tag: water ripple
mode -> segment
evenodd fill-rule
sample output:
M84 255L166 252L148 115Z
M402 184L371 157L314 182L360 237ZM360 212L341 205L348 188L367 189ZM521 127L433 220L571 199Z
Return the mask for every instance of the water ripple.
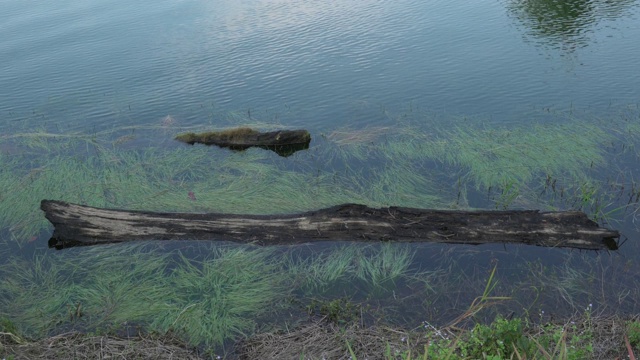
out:
M283 122L335 126L347 121L368 117L351 113L353 101L396 106L411 101L433 109L466 113L488 113L494 116L508 116L505 109L519 109L559 102L590 105L615 99L637 99L639 76L632 59L640 57L640 46L628 40L640 37L637 25L638 1L573 0L560 2L512 0L498 2L430 1L404 0L395 2L372 0L354 2L279 0L232 1L174 0L124 2L120 0L42 2L27 6L19 0L6 0L0 18L0 112L28 113L35 109L48 109L54 120L85 119L87 126L110 126L121 123L152 121L169 113L197 121L210 117L202 104L211 104L233 111L251 108L268 109L286 106L291 115L278 118ZM58 109L49 98L76 98Z

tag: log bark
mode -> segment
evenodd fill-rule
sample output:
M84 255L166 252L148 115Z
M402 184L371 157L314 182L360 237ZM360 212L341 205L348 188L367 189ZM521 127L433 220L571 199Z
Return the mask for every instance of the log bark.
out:
M40 205L46 217L55 227L49 246L58 248L79 245L89 245L139 240L215 240L266 245L296 244L317 241L372 241L427 242L470 244L501 243L518 243L552 247L563 247L595 250L600 249L617 250L618 231L601 228L583 213L575 211L559 212L540 212L535 210L515 211L457 211L420 209L399 207L371 208L363 205L345 204L319 210L287 215L249 215L206 213L164 213L95 208L60 201L43 200Z
M199 143L207 145L213 145L234 150L243 150L253 147L257 147L271 150L284 157L288 156L299 150L308 149L311 139L310 133L306 130L283 130L268 132L262 132L247 128L237 128L222 131L198 133L187 133L176 136L176 140L191 144Z

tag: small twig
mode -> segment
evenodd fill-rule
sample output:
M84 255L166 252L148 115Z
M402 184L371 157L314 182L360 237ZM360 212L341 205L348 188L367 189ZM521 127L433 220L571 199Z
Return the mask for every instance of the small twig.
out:
M12 333L8 332L0 332L0 336L5 336L9 337L12 341L16 343L16 344L23 345L29 343L20 337Z

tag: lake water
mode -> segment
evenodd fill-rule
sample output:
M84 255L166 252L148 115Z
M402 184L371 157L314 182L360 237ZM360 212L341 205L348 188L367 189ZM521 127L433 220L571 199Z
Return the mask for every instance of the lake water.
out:
M414 206L431 195L384 197L372 193L394 187L380 173L394 165L385 154L410 157L399 148L365 149L354 162L342 162L318 149L351 138L334 134L339 130L368 129L374 132L391 132L402 120L422 111L451 129L464 129L471 121L490 135L493 128L512 127L522 130L522 148L548 149L525 135L546 134L533 126L534 121L553 126L569 117L579 123L596 118L603 135L610 129L619 139L640 122L640 0L574 0L418 1L301 1L291 0L217 1L189 0L133 1L108 0L37 2L3 0L0 21L0 140L37 138L30 133L113 136L114 146L131 139L129 148L144 158L150 143L179 151L184 147L170 140L177 132L187 129L217 128L248 123L266 127L307 128L313 136L312 151L287 159L273 159L248 150L246 154L215 153L229 170L219 181L240 196L264 202L258 190L224 183L224 176L238 176L239 181L255 176L255 186L265 192L280 189L265 166L284 168L292 178L306 171L358 174L380 180L364 198L371 204ZM504 311L542 318L545 310L566 314L594 303L603 312L635 313L640 309L640 269L635 207L623 214L608 216L608 225L621 230L628 242L620 251L611 254L516 246L461 247L421 245L414 248L414 266L449 276L448 296L412 297L413 285L402 282L392 293L377 295L380 307L393 305L399 294L408 299L398 313L450 321L482 292L489 270L497 263L504 291L521 301ZM585 206L561 199L564 194L549 177L544 192L553 186L552 194L533 201L509 201L507 207L582 209L593 215L634 204L638 138L629 137L629 143L590 139L608 151L600 166L585 171L603 186L591 193L588 186L565 184ZM44 255L55 260L86 256L78 249L54 253L45 247L51 228L17 236L25 221L11 218L11 209L21 202L30 202L35 214L41 197L54 190L33 179L47 172L34 145L0 143L0 160L21 159L13 165L21 177L14 181L11 173L1 173L0 179L25 192L17 198L2 190L3 235L8 258L32 259L37 265ZM455 206L493 208L510 193L504 190L494 197L495 184L474 176L475 185L463 191L458 184L468 167L461 156L449 163L412 161L417 174L443 171L437 186ZM96 195L85 188L80 198L90 204L120 206L139 203L122 199L129 185L123 178L141 174L129 169L130 175L86 182L91 189L102 186ZM205 198L205 187L186 188L182 184L208 177L206 170L188 168L165 181L178 189L188 209L203 210L188 202L190 197ZM318 207L308 202L293 208L285 201L259 205L250 200L237 200L213 208L238 212L289 212ZM52 152L48 165L61 158L56 151L71 158L87 149L66 145ZM599 205L590 201L606 188L623 196ZM149 189L145 202L172 193L173 188ZM128 162L114 157L98 162L103 169ZM414 176L405 182L419 191L428 183ZM173 243L158 246L162 251L198 247ZM311 249L303 258L335 248L326 244ZM357 295L344 284L330 296ZM416 116L411 124L428 129L431 124ZM536 172L527 183L544 183L544 175ZM153 173L153 164L142 162L140 173ZM568 151L550 144L549 157ZM348 197L341 193L321 203L325 205ZM265 167L248 170L238 165L244 162ZM389 250L364 254L374 259ZM20 158L20 152L27 147L33 154ZM566 143L573 142L572 132L567 132ZM57 178L60 183L73 184L72 180ZM535 297L534 306L521 303ZM70 164L69 174L80 170ZM557 172L552 165L542 171ZM455 297L456 305L446 306Z
M10 122L39 114L41 119L67 129L96 129L155 122L169 114L187 125L217 122L211 111L249 111L263 121L275 119L283 125L322 130L346 123L362 126L382 123L379 108L400 109L410 104L434 112L467 116L478 115L502 121L526 121L526 114L537 108L587 108L591 111L604 111L612 104L636 104L639 98L640 21L637 1L482 1L471 3L459 1L361 1L357 2L295 1L107 1L31 3L4 0L0 17L0 111L3 127L12 126Z

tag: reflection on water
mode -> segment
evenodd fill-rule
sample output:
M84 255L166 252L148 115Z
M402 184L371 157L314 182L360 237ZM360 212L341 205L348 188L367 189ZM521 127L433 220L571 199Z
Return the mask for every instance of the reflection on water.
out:
M410 102L423 109L458 114L480 114L502 121L516 121L531 108L581 106L607 107L610 103L632 103L638 100L637 44L631 40L640 36L632 15L638 13L638 0L608 3L603 0L558 2L511 0L475 3L459 0L339 3L288 1L149 1L97 0L79 7L64 2L55 9L43 2L27 6L18 0L4 1L0 20L0 114L0 129L9 130L23 120L33 121L37 127L100 131L119 126L147 124L171 113L184 127L209 123L219 127L229 112L249 113L258 121L274 120L286 126L326 131L346 122L354 126L388 126L387 118L375 110L379 105L396 112ZM530 39L551 47L582 48L590 41L599 40L598 54L607 54L607 59L576 51L585 67L575 69L575 77L558 66L557 59L541 57L536 48L522 41L523 32ZM356 104L372 104L367 109Z
M630 9L636 2L632 0L611 1L607 0L512 0L506 5L510 13L524 25L527 34L537 38L536 42L569 52L573 51L578 48L587 46L591 40L591 36L595 31L593 26L602 20L612 20L627 15Z

